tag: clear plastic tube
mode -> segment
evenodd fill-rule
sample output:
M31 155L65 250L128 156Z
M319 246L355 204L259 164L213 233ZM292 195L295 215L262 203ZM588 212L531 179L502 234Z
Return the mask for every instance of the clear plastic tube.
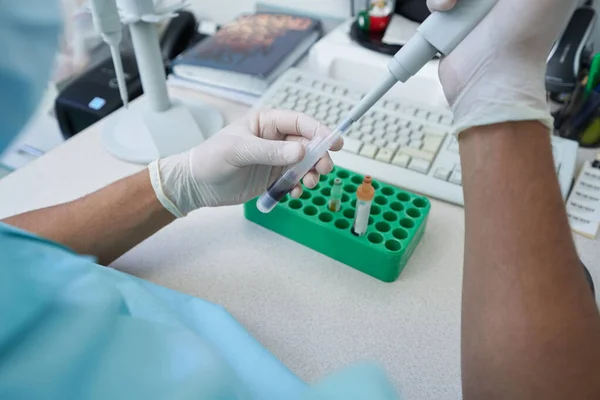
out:
M281 177L273 183L263 195L257 200L257 207L261 212L266 213L270 212L286 194L290 192L300 181L326 153L339 137L351 127L354 121L349 118L345 118L328 136L317 136L312 139L306 147L305 157L302 161L285 171Z

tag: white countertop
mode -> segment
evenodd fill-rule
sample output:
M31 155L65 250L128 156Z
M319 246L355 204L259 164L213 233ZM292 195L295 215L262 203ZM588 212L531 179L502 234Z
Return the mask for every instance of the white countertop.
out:
M355 361L374 360L383 365L408 399L461 399L460 378L460 311L464 224L463 208L432 200L432 208L425 235L399 280L391 284L383 283L309 249L245 220L241 206L200 210L162 230L114 263L116 268L159 284L223 305L262 343L300 377L310 382ZM118 161L105 152L101 144L101 123L79 134L54 150L0 181L0 218L17 213L74 199L138 170L143 167ZM600 240L594 241L577 236L576 241L582 259L600 285ZM228 123L242 115L248 108L198 94L201 99L222 110Z

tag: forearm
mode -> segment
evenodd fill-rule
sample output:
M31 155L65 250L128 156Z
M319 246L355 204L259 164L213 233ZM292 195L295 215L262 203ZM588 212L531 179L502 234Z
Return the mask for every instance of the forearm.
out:
M572 240L563 202L554 170L550 141L547 129L537 122L520 122L477 128L462 134L460 140L466 220L466 236L462 328L463 387L465 399L494 398L509 399L532 398L556 399L575 398L600 398L600 381L597 376L600 365L600 321L597 308L586 281Z
M147 170L141 172L118 181L100 190L82 198L68 203L33 211L7 218L4 222L65 245L78 253L97 256L100 264L108 264L175 219L158 201L150 183Z

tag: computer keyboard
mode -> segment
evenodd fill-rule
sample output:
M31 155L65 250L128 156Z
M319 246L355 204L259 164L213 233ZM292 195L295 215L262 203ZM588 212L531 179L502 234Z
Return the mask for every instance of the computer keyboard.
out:
M462 177L457 140L450 132L452 116L449 110L417 103L407 98L393 97L388 94L357 122L352 127L344 136L345 144L343 150L332 154L334 164L414 192L463 206ZM361 88L333 79L295 68L291 68L274 82L256 106L290 109L305 113L333 128L342 120L361 97L366 94L369 88ZM566 199L572 183L578 146L576 142L553 136L552 143L555 167L559 180L563 197Z

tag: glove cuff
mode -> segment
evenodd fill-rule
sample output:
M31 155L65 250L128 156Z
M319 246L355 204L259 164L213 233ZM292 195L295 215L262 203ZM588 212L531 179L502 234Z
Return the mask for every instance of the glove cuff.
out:
M163 207L176 217L180 218L200 207L196 204L194 194L198 191L193 187L194 183L189 166L189 151L162 159L156 160L150 163L148 167L151 183L157 197Z

